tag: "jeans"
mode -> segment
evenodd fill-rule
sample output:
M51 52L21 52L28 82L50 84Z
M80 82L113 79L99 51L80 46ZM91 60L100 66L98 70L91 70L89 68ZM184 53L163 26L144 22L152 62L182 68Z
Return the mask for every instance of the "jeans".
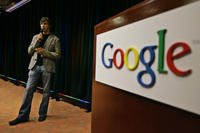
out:
M38 66L36 65L33 69L29 71L28 76L28 80L26 86L26 87L22 104L20 108L18 118L29 118L31 107L32 102L33 94L34 93L39 82L42 80L43 93L43 97L41 103L40 102L39 115L41 117L46 117L48 108L49 100L49 94L50 96L49 90L51 86L51 81L52 73L50 72L45 71L45 70L44 66Z

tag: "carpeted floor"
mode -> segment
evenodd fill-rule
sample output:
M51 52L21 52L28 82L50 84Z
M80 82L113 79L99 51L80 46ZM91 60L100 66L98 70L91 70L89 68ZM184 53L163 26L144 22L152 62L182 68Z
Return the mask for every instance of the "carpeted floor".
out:
M42 122L38 122L38 112L39 106L41 99L41 94L36 92L34 94L31 112L30 117L30 121L25 123L23 123L13 126L9 126L8 123L11 120L16 118L21 104L24 92L24 87L20 86L17 86L12 83L11 82L0 79L0 133L90 133L91 131L91 112L86 112L86 110L81 108L77 106L72 105L66 102L62 101L57 102L57 101L51 99L49 105L48 115L46 121Z

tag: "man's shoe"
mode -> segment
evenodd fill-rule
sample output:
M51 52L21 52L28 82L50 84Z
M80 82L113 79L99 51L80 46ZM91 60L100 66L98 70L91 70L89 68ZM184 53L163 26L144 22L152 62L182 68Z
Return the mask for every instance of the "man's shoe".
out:
M39 122L45 121L46 120L46 116L42 116L41 118L41 115L38 119Z
M20 123L29 121L29 118L23 119L25 118L17 118L11 121L9 121L9 125L15 125Z
M60 98L58 97L56 97L56 101L60 101Z
M56 101L60 101L60 97L56 94L51 94L51 99L56 99Z

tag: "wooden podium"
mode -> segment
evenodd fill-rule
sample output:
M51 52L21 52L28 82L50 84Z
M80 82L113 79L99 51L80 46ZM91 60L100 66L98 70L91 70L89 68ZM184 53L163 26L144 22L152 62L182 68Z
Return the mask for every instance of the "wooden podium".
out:
M136 22L143 19L159 14L196 1L198 0L145 0L145 1L126 10L100 23L95 26L94 42L93 71L92 94L92 133L200 133L200 116L168 105L164 104L130 93L120 90L108 85L95 81L95 77L96 41L96 36L101 33L132 23ZM118 23L111 23L114 19L121 16L125 17L125 21Z

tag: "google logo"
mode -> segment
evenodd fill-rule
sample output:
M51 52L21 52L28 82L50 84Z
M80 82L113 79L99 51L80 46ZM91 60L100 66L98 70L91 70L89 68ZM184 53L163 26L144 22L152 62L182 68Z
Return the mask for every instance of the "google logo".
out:
M145 66L145 70L141 70L137 75L137 80L141 86L145 87L146 88L150 88L155 84L156 80L156 78L154 70L153 71L151 67L155 60L155 49L158 48L158 56L157 69L158 73L164 73L168 72L163 68L165 67L164 63L165 55L165 39L167 31L166 29L162 29L157 32L159 40L159 42L158 46L156 45L146 46L142 48L140 52L139 52L137 48L133 47L130 47L125 50L125 52L122 48L118 48L114 49L114 45L111 43L105 43L102 49L101 55L102 63L105 68L112 68L114 64L114 68L120 69L125 65L128 70L133 71L138 67L139 62L140 62ZM183 70L182 70L175 65L174 61L181 58L182 57L190 54L191 53L191 49L189 45L185 42L176 42L170 46L167 50L166 55L166 60L168 67L172 73L173 72L176 75L182 77L189 75L192 71L191 69ZM112 50L114 50L113 56L110 58L105 58L105 53L107 49ZM129 54L132 52L134 55L133 65L130 65L129 60ZM147 73L150 77L150 81L147 83L143 81L143 76ZM146 60L144 54L148 51L149 53L149 58L150 59ZM177 53L176 49L181 49ZM117 58L118 53L121 58Z

